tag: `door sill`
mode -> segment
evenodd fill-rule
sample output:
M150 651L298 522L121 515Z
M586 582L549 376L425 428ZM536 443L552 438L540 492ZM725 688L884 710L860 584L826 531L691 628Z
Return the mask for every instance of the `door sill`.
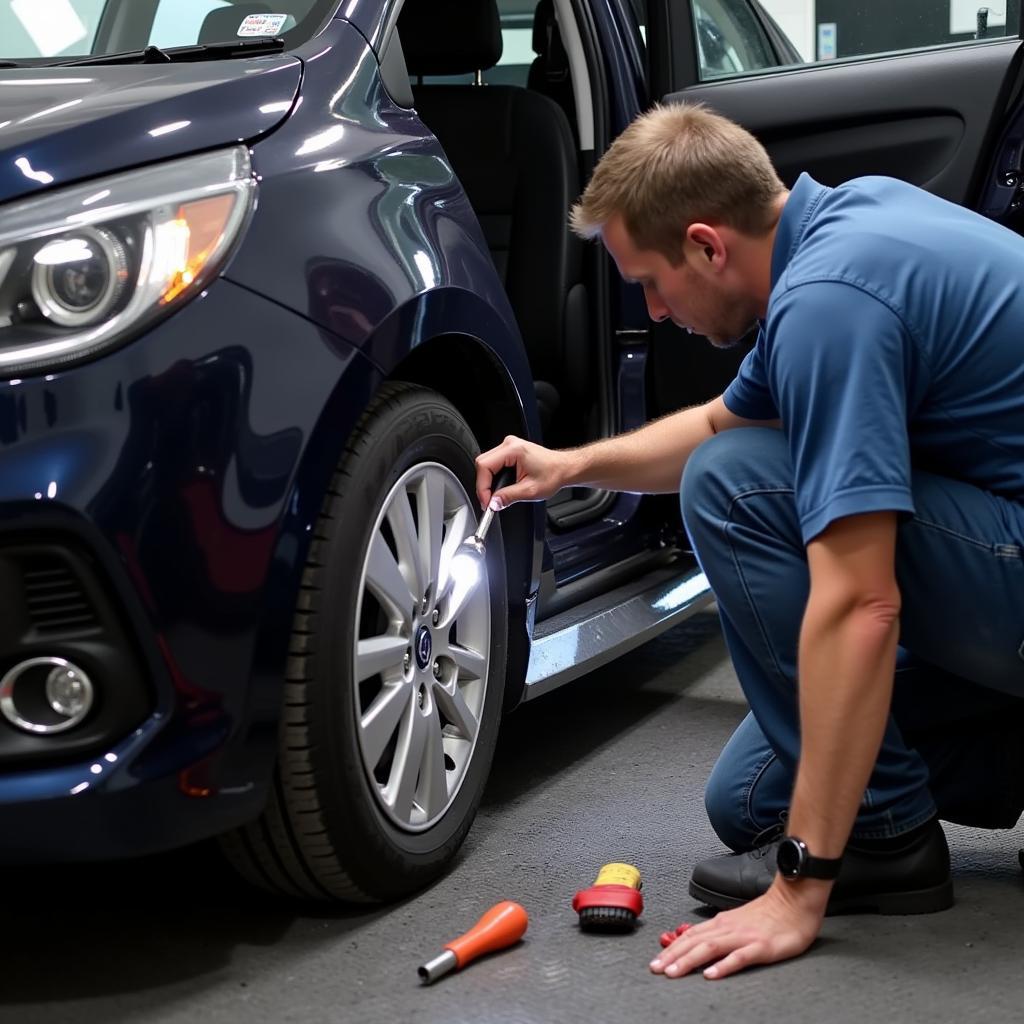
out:
M523 700L531 700L600 667L686 619L714 600L704 572L691 563L656 570L645 577L641 587L635 581L554 616L538 624L532 643Z

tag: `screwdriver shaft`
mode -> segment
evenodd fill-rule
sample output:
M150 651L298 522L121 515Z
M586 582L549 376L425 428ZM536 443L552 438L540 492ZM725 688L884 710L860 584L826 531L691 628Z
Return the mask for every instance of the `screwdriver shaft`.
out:
M446 950L418 968L418 973L422 981L426 984L430 984L456 968L458 963L455 953L450 950Z

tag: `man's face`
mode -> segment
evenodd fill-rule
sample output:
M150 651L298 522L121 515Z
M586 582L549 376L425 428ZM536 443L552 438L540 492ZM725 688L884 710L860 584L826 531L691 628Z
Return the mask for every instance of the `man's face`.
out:
M756 319L750 296L735 288L728 287L724 273L713 271L713 265L700 246L679 244L684 259L675 267L661 252L638 249L626 229L621 217L615 214L604 226L602 234L604 244L625 280L642 285L650 317L659 322L668 319L680 327L705 336L717 347L728 348L740 341L752 327Z

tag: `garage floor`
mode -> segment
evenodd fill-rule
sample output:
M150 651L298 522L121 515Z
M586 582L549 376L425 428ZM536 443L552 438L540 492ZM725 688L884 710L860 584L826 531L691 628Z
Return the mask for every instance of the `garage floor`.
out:
M297 913L238 887L201 848L121 866L4 870L0 938L0 1021L7 1022L312 1022L532 1022L728 1021L921 1021L1020 1020L1024 1014L1024 885L1016 857L1024 832L989 833L949 828L959 900L953 911L916 918L830 918L815 948L802 959L713 983L698 976L672 981L647 973L661 930L696 917L685 887L693 863L720 850L702 814L701 785L722 743L745 710L713 616L704 613L646 648L516 713L506 722L488 794L464 852L449 875L427 892L400 905L359 912ZM419 986L415 967L504 897L522 901L532 920L523 943L426 988ZM621 938L580 934L569 901L610 860L632 861L643 873L647 906L638 932Z

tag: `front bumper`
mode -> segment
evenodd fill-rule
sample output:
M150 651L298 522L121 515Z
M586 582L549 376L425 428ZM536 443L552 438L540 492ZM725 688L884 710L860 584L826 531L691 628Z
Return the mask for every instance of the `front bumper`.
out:
M83 744L79 727L60 736L27 738L0 718L0 860L10 862L131 856L186 843L233 827L260 813L272 767L291 618L308 536L340 448L375 381L374 368L335 337L275 304L223 279L182 310L130 345L77 369L0 385L0 404L0 545L65 545L86 557L123 633L116 646L140 677L123 684L140 703L127 719ZM81 635L0 630L0 675L23 655L26 644L74 659ZM104 660L99 654L92 666L103 686ZM125 699L112 689L107 699L123 710Z

